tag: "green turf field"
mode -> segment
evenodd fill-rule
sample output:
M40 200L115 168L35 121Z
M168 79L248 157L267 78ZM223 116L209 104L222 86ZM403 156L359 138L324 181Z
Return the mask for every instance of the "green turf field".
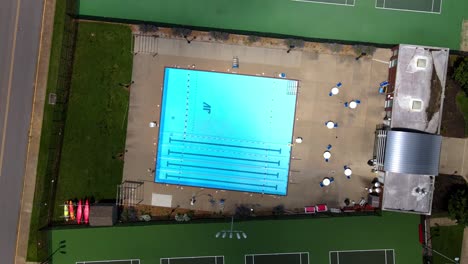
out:
M235 222L234 229L246 231L248 239L216 239L215 234L219 231L229 227L230 219L224 223L206 224L182 224L100 228L87 228L60 230L51 230L51 252L57 248L61 240L66 240L66 254L56 254L53 259L55 263L74 263L78 261L132 259L140 259L142 264L155 264L160 263L160 258L188 257L199 256L224 256L224 264L244 264L247 254L283 253L292 252L308 253L310 263L329 263L330 251L381 249L394 249L396 263L401 264L422 264L422 248L418 241L418 230L419 216L410 214L384 213L384 217L350 217L303 220L291 220ZM289 264L276 262L268 264Z
M391 10L377 9L375 0L364 0L356 1L355 6L336 5L283 0L199 0L195 1L175 0L80 0L80 15L156 22L201 27L272 33L317 38L392 44L398 43L440 46L458 50L460 46L462 19L468 19L468 1L459 1L447 0L443 1L441 14L433 14Z
M63 202L69 199L82 199L86 197L91 197L97 199L116 199L116 187L122 180L123 162L115 157L124 152L127 121L127 114L129 95L129 91L118 84L129 83L131 79L132 66L131 41L130 27L120 25L84 22L79 24L73 68L72 82L67 116L56 198L55 211L56 218L63 214Z
M458 225L454 226L449 226L431 227L432 244L432 248L437 251L452 259L456 257L460 257L463 239L464 227L463 225ZM445 264L450 262L439 255L434 253L433 256L433 264Z

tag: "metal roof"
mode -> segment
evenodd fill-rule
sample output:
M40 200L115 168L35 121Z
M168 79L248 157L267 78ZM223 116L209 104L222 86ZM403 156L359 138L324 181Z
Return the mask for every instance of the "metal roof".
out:
M438 175L439 171L439 163L442 137L440 135L436 135L412 132L404 131L396 131L392 130L388 132L387 139L386 149L385 153L384 170L389 172L424 175Z

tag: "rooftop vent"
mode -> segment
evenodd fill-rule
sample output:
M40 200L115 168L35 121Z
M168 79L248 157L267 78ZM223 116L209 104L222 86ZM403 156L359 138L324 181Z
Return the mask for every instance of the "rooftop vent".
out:
M421 100L417 99L412 99L411 102L411 111L419 112L422 111L423 106L423 102Z
M427 59L425 58L418 58L416 62L416 66L419 68L426 68L427 66Z

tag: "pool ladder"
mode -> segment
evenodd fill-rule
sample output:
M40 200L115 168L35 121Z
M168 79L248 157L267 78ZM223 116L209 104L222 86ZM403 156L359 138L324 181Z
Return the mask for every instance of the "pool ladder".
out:
M298 82L296 81L288 81L287 88L287 95L297 95L298 89Z

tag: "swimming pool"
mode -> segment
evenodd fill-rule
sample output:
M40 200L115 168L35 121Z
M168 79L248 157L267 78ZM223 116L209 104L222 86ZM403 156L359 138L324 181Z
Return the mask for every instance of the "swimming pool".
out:
M287 189L298 81L286 79L174 68L165 68L158 148L156 162L155 182L229 190L281 195L287 195Z

